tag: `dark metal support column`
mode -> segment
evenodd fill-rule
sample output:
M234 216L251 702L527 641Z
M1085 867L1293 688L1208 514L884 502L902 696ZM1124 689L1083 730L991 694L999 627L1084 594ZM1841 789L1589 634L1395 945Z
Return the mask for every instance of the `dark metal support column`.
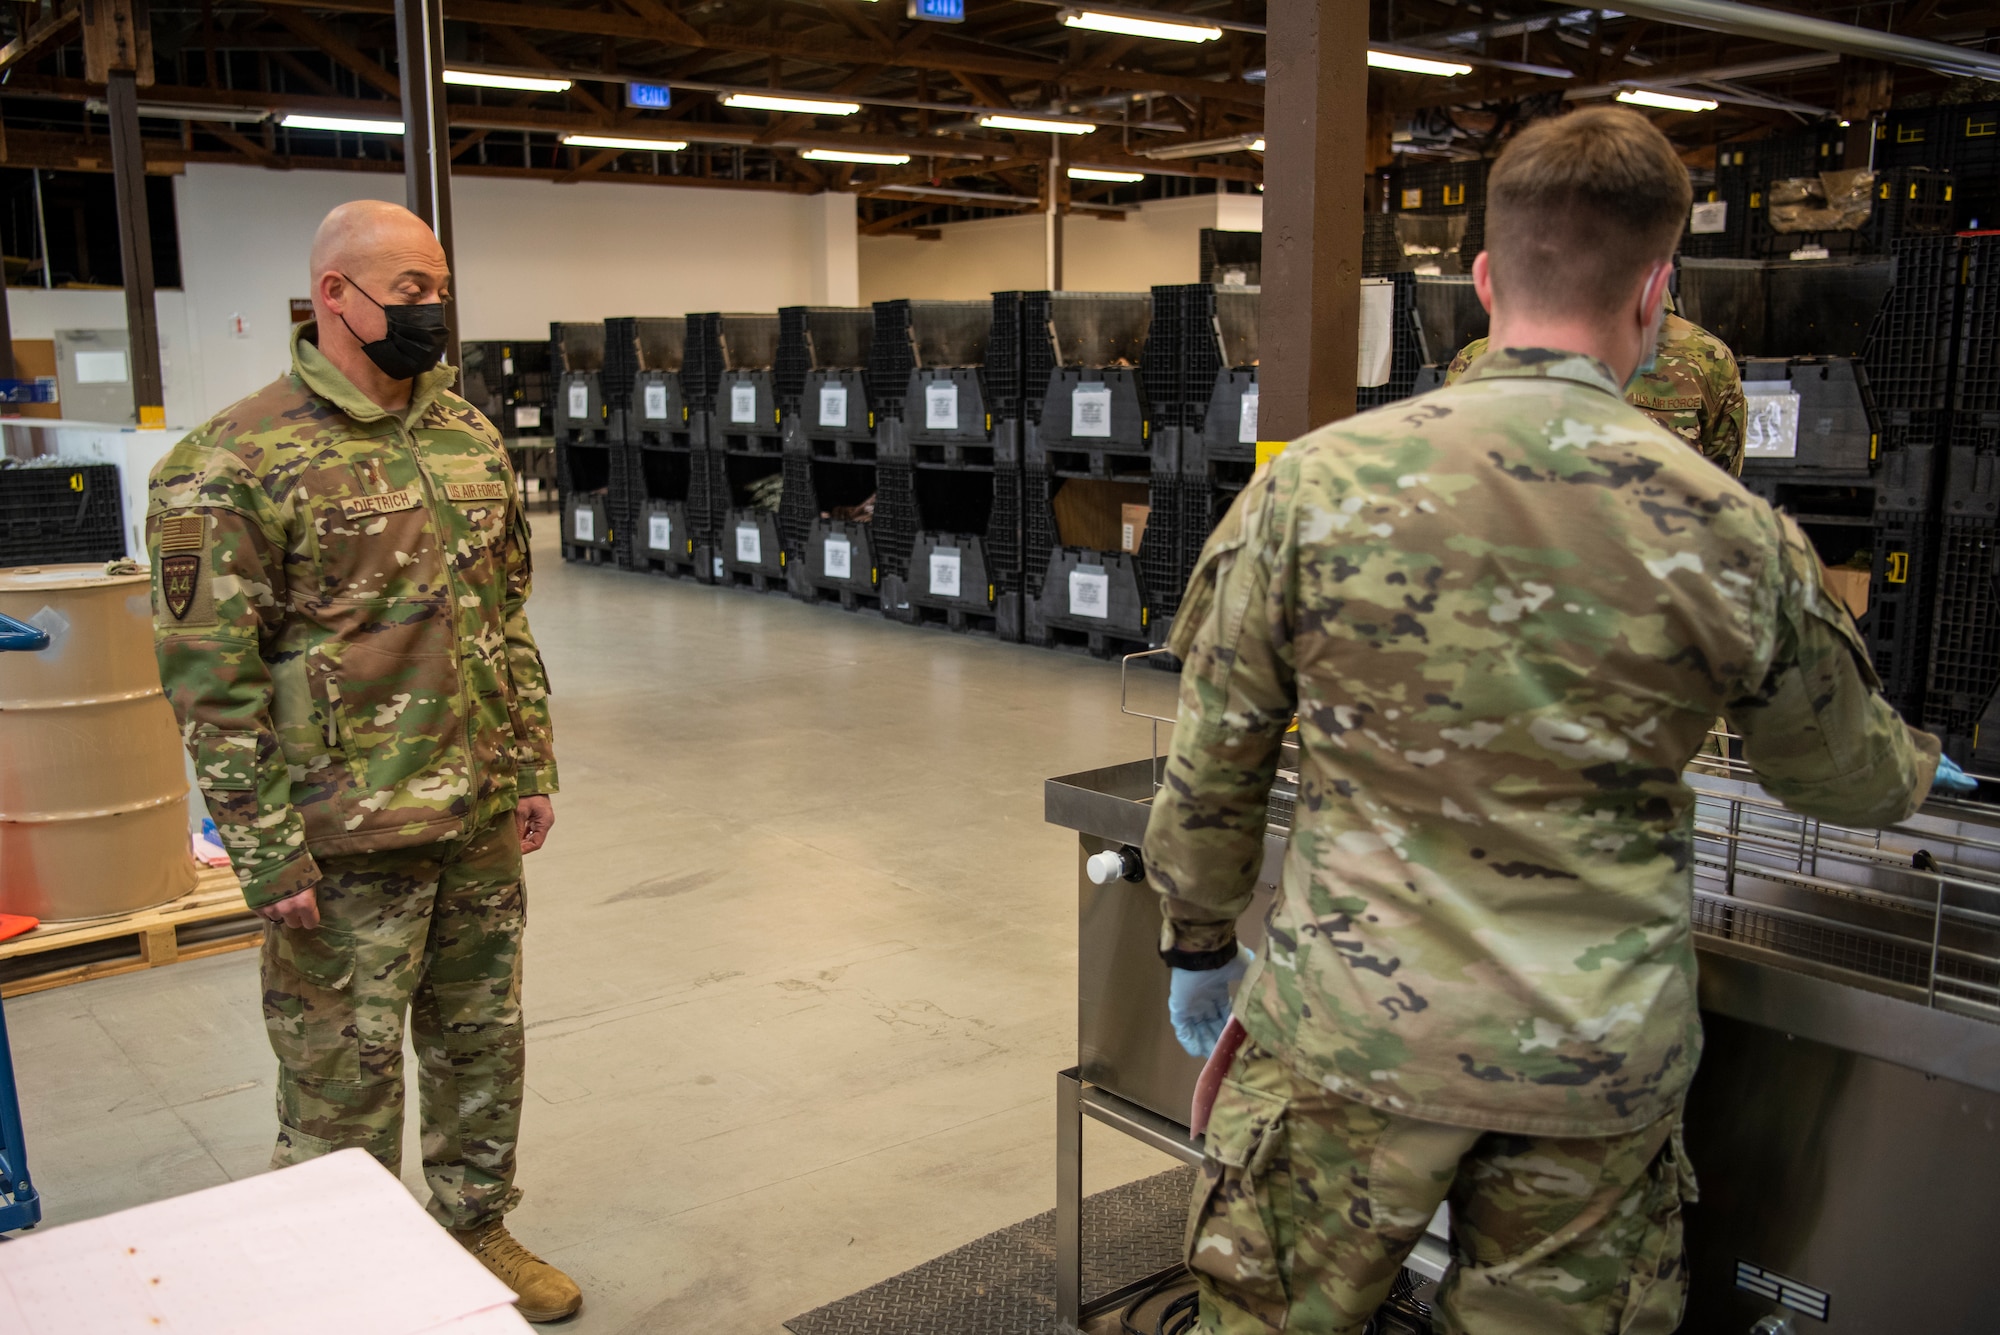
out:
M433 227L450 266L454 259L450 179L451 144L443 74L445 69L441 0L396 0L398 52L405 131L406 206ZM447 307L452 331L445 359L455 366L461 361L455 312Z
M1362 237L1368 125L1366 61L1368 6L1356 0L1292 0L1269 8L1266 179L1261 316L1260 437L1285 442L1354 412L1358 354Z
M146 195L143 149L139 131L135 74L130 69L109 71L107 94L115 189L127 311L128 345L137 422L142 428L166 426L149 219Z

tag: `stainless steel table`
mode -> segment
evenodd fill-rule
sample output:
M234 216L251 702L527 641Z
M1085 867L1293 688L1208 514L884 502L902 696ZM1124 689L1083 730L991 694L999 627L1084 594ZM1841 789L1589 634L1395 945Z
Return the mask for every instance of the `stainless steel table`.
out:
M1694 907L1707 1047L1687 1108L1687 1138L1704 1196L1689 1212L1690 1332L1831 1331L1851 1335L1987 1335L2000 1328L2000 1267L1989 1262L2000 1217L2000 808L1940 800L1894 830L1849 829L1795 817L1742 777L1695 773ZM1082 866L1091 853L1141 844L1157 762L1143 759L1046 781L1046 820L1079 832L1079 1064L1058 1074L1058 1315L1066 1332L1128 1298L1139 1285L1087 1301L1079 1281L1081 1121L1088 1116L1190 1163L1200 1155L1185 1129L1198 1063L1181 1051L1166 1020L1167 972L1157 959L1158 902L1142 883L1093 884ZM1240 935L1256 949L1290 835L1291 791L1282 779L1273 792L1262 874ZM1434 1281L1450 1262L1440 1218L1409 1266Z

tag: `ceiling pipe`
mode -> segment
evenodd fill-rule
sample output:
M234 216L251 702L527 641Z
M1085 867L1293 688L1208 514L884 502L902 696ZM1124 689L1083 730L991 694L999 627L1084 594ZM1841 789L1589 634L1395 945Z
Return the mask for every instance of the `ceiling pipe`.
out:
M1623 14L1719 32L1922 67L1952 75L2000 81L2000 56L1978 51L1726 0L1620 0L1616 8Z

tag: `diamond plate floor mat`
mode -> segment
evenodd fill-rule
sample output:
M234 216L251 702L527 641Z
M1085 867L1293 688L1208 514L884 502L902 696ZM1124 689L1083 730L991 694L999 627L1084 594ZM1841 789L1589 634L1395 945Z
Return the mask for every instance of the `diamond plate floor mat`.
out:
M784 1323L794 1335L1042 1335L1055 1330L1054 1214L1052 1210L986 1236L874 1286ZM1183 1167L1085 1198L1083 1205L1083 1290L1088 1299L1180 1263L1194 1169Z

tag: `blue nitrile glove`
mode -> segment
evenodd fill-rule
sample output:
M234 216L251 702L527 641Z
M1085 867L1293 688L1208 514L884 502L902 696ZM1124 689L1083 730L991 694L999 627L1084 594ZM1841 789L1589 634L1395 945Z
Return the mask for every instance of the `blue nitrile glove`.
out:
M1941 754L1933 786L1958 795L1966 795L1977 791L1978 782L1963 771L1961 767L1948 756Z
M1205 1060L1213 1051L1228 1021L1231 1010L1230 987L1243 977L1254 957L1249 949L1240 947L1237 956L1226 965L1212 970L1171 969L1169 1004L1170 1019L1180 1045L1191 1055Z

